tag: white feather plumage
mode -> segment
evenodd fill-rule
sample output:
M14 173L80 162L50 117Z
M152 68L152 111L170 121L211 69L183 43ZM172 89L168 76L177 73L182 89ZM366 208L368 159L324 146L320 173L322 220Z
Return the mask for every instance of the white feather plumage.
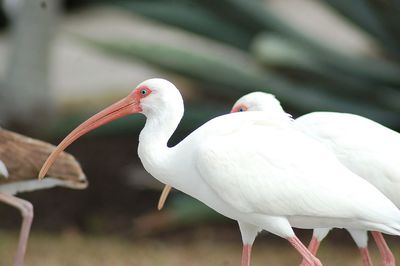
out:
M170 83L152 81L145 84L155 93L141 100L147 109L143 112L147 117L146 126L141 132L138 153L146 170L156 178L200 200L224 215L236 220L254 225L284 237L295 235L289 225L289 220L294 227L311 228L318 227L322 221L328 227L350 227L384 231L391 234L399 234L400 213L394 205L375 188L345 168L321 145L292 128L290 121L279 116L265 116L265 113L251 112L226 115L211 120L196 130L175 147L168 148L166 143L178 124L183 114L182 100L176 88ZM349 182L353 185L348 189L342 190L342 186ZM331 178L324 177L327 172L331 172ZM354 186L360 188L358 192L353 190ZM162 95L168 95L167 101ZM160 106L166 109L161 111Z
M369 119L356 115L343 113L323 112L316 112L304 115L294 120L294 126L301 131L322 143L332 151L340 161L344 165L353 172L375 186L379 190L398 207L400 207L400 196L398 192L400 188L400 134ZM255 92L244 96L235 103L234 108L237 109L244 105L248 111L261 111L266 115L277 114L285 114L279 102L270 94L259 92ZM331 171L326 171L326 175L333 179L342 179L342 190L353 189L353 194L350 199L353 200L353 195L357 195L366 191L358 185L352 183L341 175L331 175ZM348 228L350 233L357 244L361 248L367 247L368 236L366 231ZM328 234L330 228L320 228L314 230L314 237L320 241ZM324 227L323 224L318 227Z

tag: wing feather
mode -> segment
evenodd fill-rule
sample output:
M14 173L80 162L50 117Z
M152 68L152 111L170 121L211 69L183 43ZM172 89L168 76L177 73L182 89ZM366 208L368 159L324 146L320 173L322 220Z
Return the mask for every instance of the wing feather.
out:
M373 121L366 118L355 115L343 113L321 112L310 113L295 120L295 125L302 131L323 143L332 150L342 163L351 170L368 181L375 186L381 191L398 206L400 206L400 199L398 191L400 190L400 134Z

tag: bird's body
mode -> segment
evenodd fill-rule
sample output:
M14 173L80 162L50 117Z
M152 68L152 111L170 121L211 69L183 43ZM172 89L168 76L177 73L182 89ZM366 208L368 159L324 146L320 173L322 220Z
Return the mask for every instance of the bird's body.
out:
M72 155L65 153L62 154L62 159L48 172L48 181L44 182L37 180L36 176L40 169L42 161L55 147L45 142L24 136L14 132L0 128L0 159L6 167L8 174L8 178L0 179L0 193L6 193L12 195L17 193L60 186L76 189L83 189L87 187L87 180L79 164Z
M400 204L400 196L398 192L400 188L400 134L369 119L356 115L343 113L325 112L314 112L295 119L293 125L299 130L322 143L332 151L342 164L359 176L365 179L379 190L399 208ZM272 95L259 92L255 92L244 96L236 102L232 110L236 112L241 111L262 111L265 115L276 114L274 115L285 114L279 102ZM370 265L371 261L368 254L367 245L368 238L366 229L362 230L355 228L346 227L362 252L365 265ZM381 234L373 232L373 236L377 243L383 258L383 265L394 265L394 259ZM313 239L309 246L313 254L316 254L320 241L329 233L331 227L321 224L314 231ZM343 179L344 188L352 187L354 195L361 190L358 186L353 185ZM339 178L339 176L332 176L332 178Z
M295 124L304 132L323 143L333 151L341 162L348 168L372 184L384 194L398 207L400 207L400 134L369 119L356 115L343 113L323 112L315 112L300 117L295 120Z
M320 265L319 261L311 255L296 237L290 225L302 228L313 228L321 224L333 227L345 227L384 231L390 234L400 234L400 211L374 187L345 168L326 148L294 128L286 116L267 116L263 113L252 112L226 115L214 118L193 132L173 148L166 145L183 115L183 102L178 90L168 80L152 79L141 83L130 95L88 119L68 135L59 145L57 150L51 154L41 170L40 176L43 176L60 151L87 132L119 117L133 113L141 112L147 117L146 124L139 137L138 154L146 170L157 179L195 197L220 213L239 222L244 244L242 265L249 265L250 248L259 230L264 229L287 239L303 256L311 264ZM344 182L360 188L358 194L351 188L341 190ZM327 172L331 174L328 179Z
M324 144L333 151L343 165L372 184L388 198L400 209L400 167L400 134L369 119L356 115L343 113L323 112L316 112L302 116L295 120L295 125L304 132ZM395 265L395 260L393 255L384 240L383 236L379 233L373 232L373 236L378 246L382 259L382 265ZM366 252L368 241L367 230L355 232L349 229L351 235L362 252ZM314 231L312 242L320 243L328 233L330 229L327 228ZM368 259L364 259L366 265L370 265Z
M400 222L398 209L372 186L349 171L339 163L335 157L318 143L306 137L281 118L270 117L266 119L265 114L253 112L227 115L213 119L195 131L175 147L169 148L164 144L157 147L147 145L143 149L142 138L139 146L139 154L147 171L158 179L200 200L228 217L257 225L258 220L269 217L287 219L294 227L309 228L332 226L338 227L373 228L395 234L396 229L377 228L371 223L385 223L392 220L393 224ZM384 214L388 209L383 206L391 206L392 217ZM371 199L371 194L377 195L377 198ZM326 169L336 170L327 173ZM360 192L355 191L354 187L359 188ZM151 153L144 152L151 148ZM366 223L360 221L362 216ZM384 213L378 212L385 208Z
M16 257L14 262L14 266L22 266L31 224L33 217L33 206L27 201L14 196L17 193L49 188L57 186L61 186L76 189L83 189L87 187L87 180L78 162L70 155L66 153L61 154L62 159L50 170L48 179L44 182L37 180L36 176L39 170L42 161L48 153L52 151L55 147L47 143L37 140L0 128L0 168L4 167L7 178L0 178L0 201L19 209L23 217L23 222Z

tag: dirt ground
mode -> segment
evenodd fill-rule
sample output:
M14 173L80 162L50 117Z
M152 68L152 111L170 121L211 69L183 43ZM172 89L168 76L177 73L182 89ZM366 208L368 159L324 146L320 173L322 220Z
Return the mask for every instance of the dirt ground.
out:
M31 236L25 266L114 266L139 265L143 266L152 265L172 266L183 265L187 266L214 265L226 266L233 265L240 265L241 247L240 241L231 241L208 238L201 240L182 238L166 239L148 238L141 240L130 240L129 238L103 235L104 236L91 236L75 233L51 234L34 232ZM301 257L283 240L274 238L270 241L266 240L256 241L253 249L252 266L271 265L275 266L284 265L298 265ZM362 265L361 259L355 246L349 244L341 245L328 239L321 247L319 257L325 266L334 265L348 266ZM4 231L0 231L0 265L12 265L12 260L16 244L17 234ZM370 250L375 264L380 265L376 247L372 243ZM399 244L390 243L398 261L400 261Z

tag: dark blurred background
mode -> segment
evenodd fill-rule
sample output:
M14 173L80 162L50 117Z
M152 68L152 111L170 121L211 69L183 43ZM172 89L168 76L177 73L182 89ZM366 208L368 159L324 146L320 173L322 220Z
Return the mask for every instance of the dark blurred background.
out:
M127 94L141 81L154 77L163 77L173 82L182 92L185 102L185 117L170 142L172 146L210 118L226 113L239 96L257 90L275 94L286 110L295 117L309 112L321 110L356 113L373 119L396 130L400 130L400 2L395 0L250 0L173 0L169 1L155 0L81 0L3 0L0 15L0 126L56 144L72 129L92 114ZM144 123L143 117L134 116L116 121L85 136L68 149L80 162L90 182L89 188L81 192L60 188L20 194L35 205L35 217L26 265L239 265L241 250L240 234L235 223L215 213L200 203L178 192L171 194L162 213L155 210L162 185L144 171L136 154L138 135ZM284 241L271 235L261 235L256 242L253 265L285 265L298 263L300 258ZM327 265L361 265L361 259L345 230L336 230L322 246L321 259ZM0 265L9 265L14 251L20 220L19 213L11 207L0 205ZM299 230L303 240L309 241L310 231ZM391 244L399 246L391 238Z

